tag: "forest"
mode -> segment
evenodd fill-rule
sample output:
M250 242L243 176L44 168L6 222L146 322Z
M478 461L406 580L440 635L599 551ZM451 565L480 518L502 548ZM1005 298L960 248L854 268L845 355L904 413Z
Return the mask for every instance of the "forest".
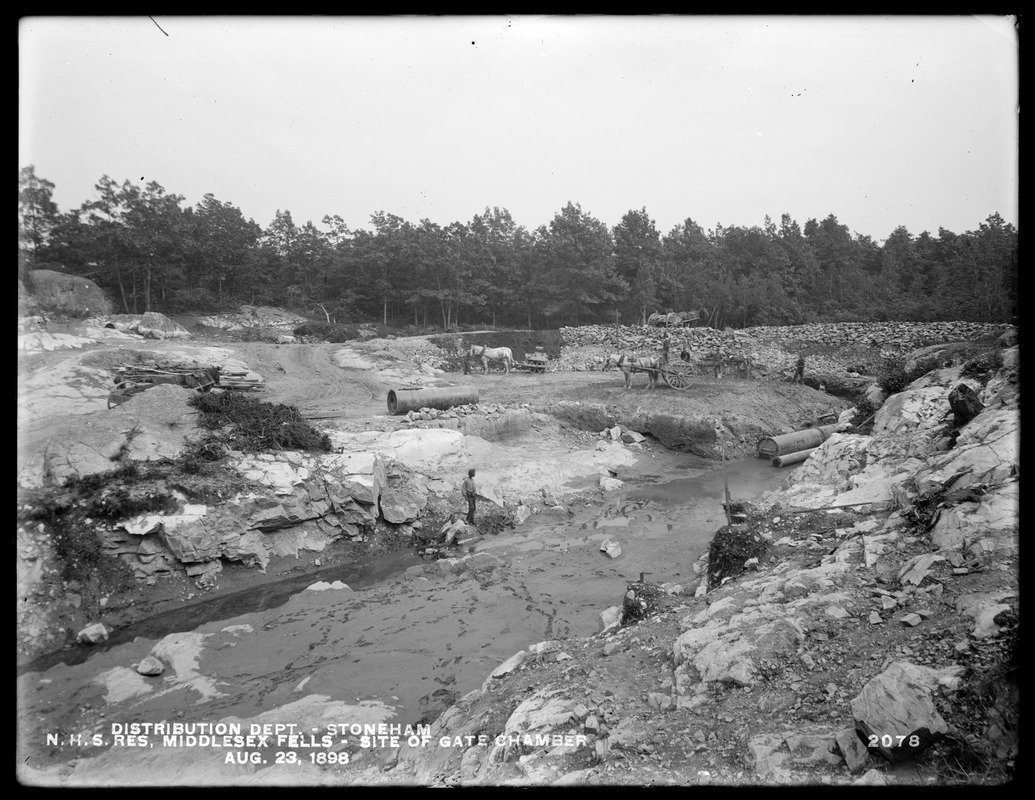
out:
M207 193L194 208L153 181L146 184L100 177L91 200L62 212L53 200L54 185L29 166L19 170L19 278L34 269L54 269L92 279L112 298L116 313L162 312L168 314L215 312L245 304L279 306L338 323L370 321L435 330L505 327L549 328L603 322L643 324L652 312L699 310L706 325L734 328L836 321L943 320L1017 322L1018 302L1017 229L994 212L973 231L914 234L899 225L881 243L852 231L833 214L800 224L785 213L777 224L767 215L762 225L704 228L690 218L662 234L645 208L629 210L612 229L571 202L533 231L516 224L507 209L495 207L445 226L423 219L415 223L383 210L372 213L366 226L353 228L337 214L299 225L285 208L265 228L246 218L238 208Z

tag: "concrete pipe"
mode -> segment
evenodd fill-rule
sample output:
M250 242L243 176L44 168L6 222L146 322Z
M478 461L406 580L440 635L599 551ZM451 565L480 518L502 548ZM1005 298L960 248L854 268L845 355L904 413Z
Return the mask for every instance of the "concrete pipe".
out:
M772 458L771 462L773 466L782 467L802 462L808 458L817 448L811 448L809 449L777 456Z
M393 415L405 414L409 411L424 408L432 408L445 410L455 406L479 403L479 397L478 388L471 386L457 386L453 387L388 390L387 399L388 412Z
M832 433L836 432L838 425L834 423L772 437L763 438L758 442L757 450L759 457L771 458L808 449L817 447L825 441Z

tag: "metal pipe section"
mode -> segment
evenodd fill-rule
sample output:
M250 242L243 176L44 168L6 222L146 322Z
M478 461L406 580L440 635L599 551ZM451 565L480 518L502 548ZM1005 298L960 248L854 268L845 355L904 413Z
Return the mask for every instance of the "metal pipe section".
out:
M479 403L478 389L473 386L454 386L450 387L389 390L387 396L387 405L390 415L398 415L423 408L432 408L445 410L455 406Z
M837 422L777 436L764 438L758 442L757 449L759 457L771 458L808 449L817 447L839 428Z
M793 464L799 463L807 459L817 448L811 448L809 449L777 456L772 458L771 462L773 466L780 467L787 466Z

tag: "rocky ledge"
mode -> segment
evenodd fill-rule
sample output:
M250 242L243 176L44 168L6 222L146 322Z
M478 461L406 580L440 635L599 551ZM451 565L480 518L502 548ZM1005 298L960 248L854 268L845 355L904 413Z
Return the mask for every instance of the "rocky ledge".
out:
M525 784L634 783L665 784L942 783L997 782L1008 779L1017 750L1016 637L1018 621L1018 398L1017 349L1003 351L1003 369L976 389L984 409L963 426L954 417L948 395L961 381L958 371L938 370L913 383L883 406L871 436L832 435L800 469L787 489L766 497L753 529L767 542L767 556L714 588L704 579L693 596L676 595L663 611L633 624L610 627L592 639L536 643L508 660L431 725L431 740L458 745L402 747L387 764L350 776L355 782L432 784Z

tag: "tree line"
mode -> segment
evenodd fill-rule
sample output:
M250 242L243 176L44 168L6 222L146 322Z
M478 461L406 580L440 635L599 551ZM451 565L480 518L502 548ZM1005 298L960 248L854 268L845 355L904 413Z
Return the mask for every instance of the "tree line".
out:
M604 322L643 323L652 312L701 310L711 326L789 325L823 321L956 320L1011 322L1017 318L1017 230L994 212L974 231L913 234L900 225L882 243L852 232L833 215L801 225L784 213L778 225L766 215L763 226L719 226L707 231L689 218L662 235L645 208L629 210L612 229L569 201L547 224L531 231L515 223L507 209L488 208L468 221L443 226L423 218L417 224L381 210L371 215L368 227L352 228L337 214L298 226L288 210L279 211L265 229L243 215L239 209L208 194L193 208L153 180L145 185L102 177L95 187L95 198L63 213L53 200L54 184L38 176L31 164L19 171L19 274L47 266L92 279L114 299L118 312L215 312L246 304L279 306L320 314L337 323L374 320L389 324L451 329L472 326L554 327Z

